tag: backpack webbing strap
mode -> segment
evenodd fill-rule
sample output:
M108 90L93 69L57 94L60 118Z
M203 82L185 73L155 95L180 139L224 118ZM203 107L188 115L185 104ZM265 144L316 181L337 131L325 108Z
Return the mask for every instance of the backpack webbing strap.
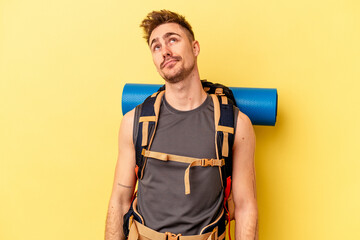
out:
M231 240L230 231L230 219L231 221L229 210L227 204L230 195L231 189L232 164L232 153L230 147L234 146L233 145L234 139L234 116L233 105L229 103L227 97L223 95L222 90L216 89L217 97L216 98L220 103L219 112L220 110L220 117L218 125L216 129L216 140L221 146L220 152L221 150L220 156L225 159L226 166L223 168L224 174L225 179L223 181L225 185L224 198L224 208L226 209L228 221L229 239ZM215 109L215 103L214 106Z
M195 158L189 157L171 154L164 153L146 150L147 149L143 149L142 151L142 155L146 157L148 157L156 159L163 161L173 161L185 163L189 163L190 164L194 162L195 161L204 160L209 161L218 160L216 159L197 158Z
M149 122L156 122L156 117L154 116L144 116L139 118L139 123L142 122L142 141L141 146L146 146L147 144L148 138L148 134Z
M221 95L222 103L223 104L228 104L228 98L227 97L223 95L222 97Z
M220 119L220 104L217 96L213 94L210 94L211 97L213 102L214 108L214 116L215 134L215 144L216 156L218 160L219 158L219 154L217 137L218 133L217 135L218 124ZM225 187L224 186L223 176L221 168L219 168L219 172L221 181L221 186Z
M176 155L163 153L159 152L151 151L143 149L142 154L143 156L148 158L148 157L156 159L163 161L172 161L184 163L188 163L189 165L185 171L184 177L185 193L186 195L190 194L190 183L189 178L190 172L190 168L196 166L209 167L207 166L216 167L222 167L225 163L224 159L218 159L194 158Z
M223 137L222 152L222 156L224 157L228 157L229 155L229 141L228 139L229 133L232 134L234 134L234 128L223 126L218 125L217 131L219 131L223 132Z
M141 146L146 146L147 144L148 139L148 135L149 121L143 121L142 128L142 141Z
M222 147L221 155L224 157L228 157L229 155L229 146L228 135L229 133L234 134L234 127L231 127L219 125L220 117L224 111L224 105L228 105L228 101L226 96L222 94L222 88L221 91L216 91L218 92L214 95L212 94L211 96L213 100L214 108L214 114L215 128L217 132L223 132L223 136ZM217 133L216 136L216 141L215 139L216 147L216 151L217 149ZM220 96L221 102L221 106L219 100L217 96ZM219 154L217 150L217 158L219 158ZM219 87L217 90L220 89Z
M161 103L163 95L164 95L165 91L162 91L157 94L156 99L154 104L155 120L155 125L148 145L148 149L150 149L154 136L154 134L156 130L157 125L159 116L160 108ZM153 119L154 117L154 116L151 116L150 119Z
M215 132L216 130L215 137L215 142L216 156L218 160L219 158L218 146L217 141L217 133L218 125L220 118L220 104L218 99L216 95L212 94L210 96L212 97L214 108L214 116Z
M234 129L235 125L233 104L229 103L224 105L223 96L219 96L218 98L221 103L220 106L220 114L219 127L221 127L217 133L217 138L219 146L220 156L221 158L225 158L226 164L224 169L226 178L232 175L232 148L234 141L234 135L235 131Z
M150 148L153 140L157 125L159 116L161 102L165 91L155 93L149 97L144 101L141 113L139 120L139 131L138 137L136 143L136 152L137 166L138 170L136 170L138 178L142 179L147 159L142 156L141 152L143 148L151 149Z
M230 127L226 126L220 126L220 124L217 130L218 131L222 131L223 133L222 149L221 153L222 157L228 157L230 149L229 148L229 133L234 134L234 126ZM221 106L220 108L221 116L223 116L224 112L225 109L229 109L229 106L232 107L232 106L228 105L228 99L225 95L221 94L220 93L221 99ZM219 121L223 122L224 117Z
M230 106L232 109L232 105L228 105L227 97L222 93L222 89L219 90L217 89L218 90L216 94L211 94L214 106L214 111L215 131L216 129L215 138L215 142L217 158L222 157L220 158L229 157L229 150L230 152L229 145L229 134L234 134L234 127L224 126L219 124L225 119L223 118L227 117L230 117L225 114L226 116L225 117L223 113L228 113L223 109L229 109ZM221 152L219 155L218 144L218 139L221 146ZM219 132L223 133L222 134L222 141L219 135ZM221 105L219 99L219 97L221 100ZM222 176L221 170L220 172L221 176ZM222 183L223 185L223 180Z

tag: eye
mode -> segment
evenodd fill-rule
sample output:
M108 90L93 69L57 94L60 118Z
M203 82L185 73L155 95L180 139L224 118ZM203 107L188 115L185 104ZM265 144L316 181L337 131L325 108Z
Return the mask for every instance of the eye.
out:
M156 45L153 47L153 51L158 51L160 49L160 45Z
M173 43L177 41L177 39L176 38L172 38L168 41L171 43Z

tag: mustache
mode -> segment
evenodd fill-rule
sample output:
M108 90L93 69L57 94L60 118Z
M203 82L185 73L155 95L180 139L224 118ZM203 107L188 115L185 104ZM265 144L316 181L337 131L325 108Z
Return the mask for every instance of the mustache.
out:
M169 57L165 59L164 60L160 65L161 70L162 69L166 63L172 60L180 61L182 58L179 56L172 56L174 57Z

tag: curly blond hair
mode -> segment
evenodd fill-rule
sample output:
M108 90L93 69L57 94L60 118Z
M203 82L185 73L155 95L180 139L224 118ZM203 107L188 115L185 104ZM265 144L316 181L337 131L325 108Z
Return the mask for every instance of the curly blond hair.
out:
M155 28L162 24L167 23L176 23L180 25L182 27L186 29L187 37L188 35L189 40L194 40L195 38L192 29L191 25L186 21L185 17L177 13L167 10L162 9L164 10L157 11L153 11L148 14L145 19L141 22L140 27L143 28L144 34L144 38L146 39L147 43L149 43L149 39L152 32Z

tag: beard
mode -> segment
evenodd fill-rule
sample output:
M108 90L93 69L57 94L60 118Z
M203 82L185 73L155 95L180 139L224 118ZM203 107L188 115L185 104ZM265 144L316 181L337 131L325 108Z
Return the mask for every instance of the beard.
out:
M185 66L181 65L179 69L174 73L163 73L163 79L169 83L177 83L183 80L190 75L193 70L195 66L195 60L190 66L186 68Z

